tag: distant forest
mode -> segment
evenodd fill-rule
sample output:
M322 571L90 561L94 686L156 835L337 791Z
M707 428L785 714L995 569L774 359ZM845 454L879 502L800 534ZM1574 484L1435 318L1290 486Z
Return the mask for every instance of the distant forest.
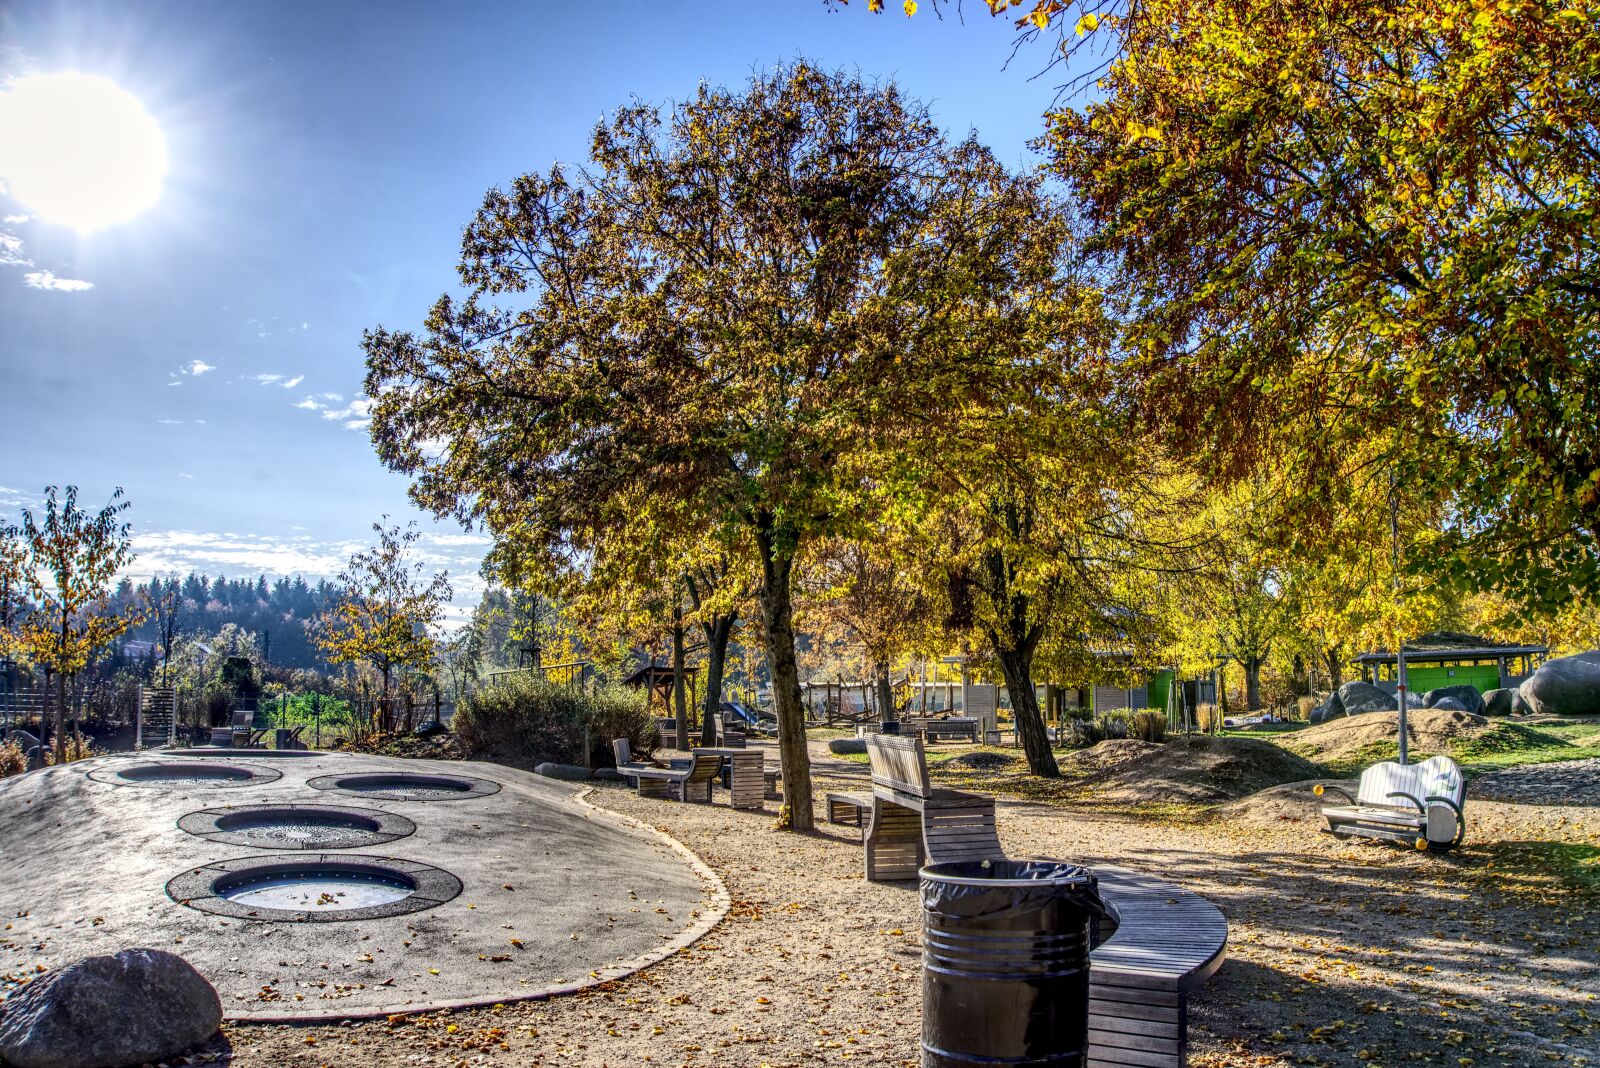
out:
M264 576L251 579L208 578L205 574L190 574L183 580L154 578L140 585L124 578L115 593L114 602L120 607L133 601L143 593L154 599L164 586L178 585L183 601L177 622L179 635L203 640L215 635L229 622L254 636L268 663L281 667L326 670L328 665L311 640L307 625L338 599L338 588L324 579L311 586L300 576L269 582ZM159 642L158 624L153 614L124 637L123 643L139 640Z

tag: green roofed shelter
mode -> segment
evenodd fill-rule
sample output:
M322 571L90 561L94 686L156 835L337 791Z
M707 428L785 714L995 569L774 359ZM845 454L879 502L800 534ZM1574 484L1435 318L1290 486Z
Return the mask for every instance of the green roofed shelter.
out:
M1449 685L1471 684L1482 693L1493 689L1515 687L1528 677L1549 654L1549 646L1500 643L1475 635L1441 631L1422 635L1404 644L1409 690L1418 694ZM1394 651L1377 650L1360 654L1355 659L1363 674L1373 681L1395 678L1397 657Z

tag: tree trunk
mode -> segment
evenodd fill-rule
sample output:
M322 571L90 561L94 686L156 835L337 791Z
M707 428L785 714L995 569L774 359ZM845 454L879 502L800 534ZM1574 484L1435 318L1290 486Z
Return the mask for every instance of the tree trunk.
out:
M1042 777L1056 778L1060 774L1044 724L1031 674L1031 652L1002 648L992 633L991 642L1001 666L1007 690L1010 697L1016 728L1032 773Z
M1243 662L1246 684L1246 699L1247 711L1257 711L1261 708L1260 691L1260 674L1263 661L1260 657L1248 657Z
M54 748L57 765L66 763L66 733L65 728L67 700L67 676L58 672L56 676L57 688L57 703L54 728L55 733Z
M675 748L686 752L690 746L690 729L687 720L687 709L685 689L685 660L686 656L681 602L675 600L673 607L672 650L673 713L676 724Z
M1228 694L1227 661L1218 665L1216 674L1217 680L1216 686L1218 706L1221 717L1227 717L1230 713Z
M1330 690L1335 691L1341 686L1343 681L1342 672L1343 665L1342 658L1335 649L1325 649L1323 655L1330 682Z
M706 670L706 683L703 703L702 744L708 747L716 745L717 734L727 650L736 620L734 616L717 616L710 625L704 627L707 643Z
M777 719L784 799L778 826L809 833L813 828L812 794L803 707L798 676L792 615L791 581L793 565L793 548L777 546L769 518L756 529L764 582L758 592Z
M881 661L877 666L877 678L878 700L880 708L880 717L883 722L897 722L899 717L893 699L893 690L889 664Z

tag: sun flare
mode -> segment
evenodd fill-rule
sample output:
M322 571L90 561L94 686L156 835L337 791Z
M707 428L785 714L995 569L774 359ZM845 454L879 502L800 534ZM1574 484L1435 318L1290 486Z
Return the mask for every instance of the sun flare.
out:
M0 177L12 196L39 218L86 233L129 221L153 205L159 197L168 166L166 139L160 128L138 99L105 77L69 71L25 76L0 89Z

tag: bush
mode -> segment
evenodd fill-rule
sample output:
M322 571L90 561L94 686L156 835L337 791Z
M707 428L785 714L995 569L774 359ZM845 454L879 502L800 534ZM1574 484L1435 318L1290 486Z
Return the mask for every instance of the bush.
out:
M468 696L458 707L452 725L459 740L470 753L517 766L532 767L545 761L601 767L614 765L611 741L626 736L636 754L649 754L657 743L654 721L647 713L643 693L614 686L596 688L592 693L569 686L547 682L528 672L502 676Z
M60 763L69 763L90 758L96 755L92 747L93 739L82 735L75 734L65 738L63 746L64 759ZM55 747L52 743L43 746L45 764L52 765L58 763Z
M1195 721L1197 729L1204 733L1214 733L1222 729L1224 717L1219 707L1213 704L1199 704L1195 710Z
M27 759L19 743L13 740L0 743L0 779L24 773L27 769Z
M1166 741L1167 719L1164 713L1153 709L1145 709L1134 714L1130 723L1131 736L1146 742L1159 743Z

